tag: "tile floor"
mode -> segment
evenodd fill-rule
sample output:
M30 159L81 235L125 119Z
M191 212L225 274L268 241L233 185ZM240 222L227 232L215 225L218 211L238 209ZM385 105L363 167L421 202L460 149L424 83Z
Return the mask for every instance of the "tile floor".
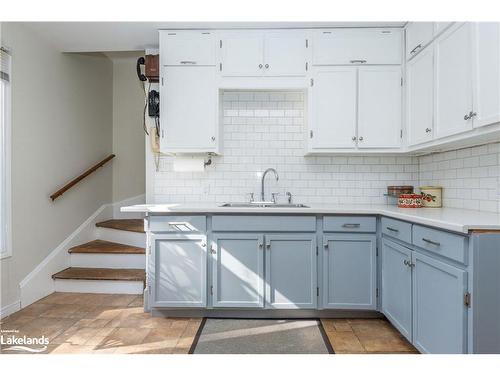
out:
M17 330L15 336L39 337L45 335L51 341L44 353L71 354L80 353L97 354L105 353L126 354L168 353L179 354L188 353L202 319L192 318L167 318L153 317L142 309L142 296L132 295L88 294L68 293L55 293L2 320L0 327L4 336L10 335L4 331ZM384 319L322 319L322 323L336 353L416 353L414 347L409 343ZM1 354L14 353L2 347Z

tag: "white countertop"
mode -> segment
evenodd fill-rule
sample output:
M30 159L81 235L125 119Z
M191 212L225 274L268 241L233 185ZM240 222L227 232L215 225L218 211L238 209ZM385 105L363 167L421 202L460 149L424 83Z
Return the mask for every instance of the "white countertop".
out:
M425 225L432 226L452 231L467 233L472 230L500 230L500 214L470 210L450 208L429 208L405 209L390 205L327 205L307 204L308 208L266 207L246 207L242 208L230 207L220 207L220 203L173 203L171 204L147 204L122 207L121 212L136 212L152 214L186 213L205 214L214 213L221 214L226 213L257 214L341 214L345 215L352 214L381 215Z

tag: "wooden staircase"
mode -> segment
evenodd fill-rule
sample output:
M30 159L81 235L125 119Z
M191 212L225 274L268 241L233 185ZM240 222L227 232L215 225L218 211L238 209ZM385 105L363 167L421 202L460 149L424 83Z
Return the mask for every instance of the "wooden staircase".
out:
M144 291L145 275L145 251L144 247L146 242L143 224L143 219L114 219L96 223L96 229L98 239L68 249L71 257L71 267L58 272L52 276L55 282L55 292L108 293L140 294Z

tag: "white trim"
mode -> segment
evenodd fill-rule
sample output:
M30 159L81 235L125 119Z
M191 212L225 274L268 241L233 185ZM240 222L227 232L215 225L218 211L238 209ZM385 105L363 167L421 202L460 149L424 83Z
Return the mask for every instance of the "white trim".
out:
M55 282L55 291L58 292L81 293L93 293L116 294L143 294L144 290L144 285L143 281L101 280L88 280L56 279Z
M0 309L0 319L2 319L20 310L21 308L21 304L19 300L17 301L15 301L15 302L5 306Z
M5 155L3 156L5 159L5 180L3 180L4 176L0 176L0 183L5 184L5 214L0 212L0 215L5 215L4 218L5 222L0 229L4 231L3 235L4 239L5 249L3 252L1 249L2 244L0 242L0 260L12 256L12 218L11 173L11 142L12 124L11 120L12 110L12 70L10 73L10 79L6 89L6 107L8 110L6 111L5 138L3 141L1 136L0 140L5 143Z

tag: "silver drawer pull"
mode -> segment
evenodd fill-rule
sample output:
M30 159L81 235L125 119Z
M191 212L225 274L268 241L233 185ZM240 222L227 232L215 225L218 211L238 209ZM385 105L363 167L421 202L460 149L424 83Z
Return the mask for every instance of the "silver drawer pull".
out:
M423 241L430 244L437 246L440 246L440 244L441 243L437 242L424 238L422 238L422 242Z
M399 230L391 227L386 227L387 230L394 232L399 232Z
M180 61L180 64L196 64L196 61Z
M414 49L410 51L410 55L411 54L417 53L415 52L420 49L421 47L422 49L422 45L420 44L418 44Z
M367 62L368 61L363 59L360 59L356 60L350 60L350 63L359 63L363 64Z
M358 223L352 224L350 223L346 223L341 226L344 228L359 228L361 225Z

